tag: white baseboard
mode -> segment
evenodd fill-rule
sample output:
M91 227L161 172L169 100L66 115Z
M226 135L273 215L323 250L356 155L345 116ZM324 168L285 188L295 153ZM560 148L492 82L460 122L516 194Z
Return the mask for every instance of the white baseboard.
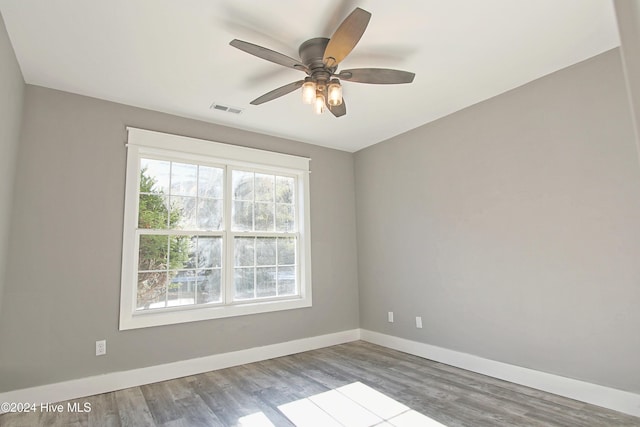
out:
M358 340L360 336L359 328L325 335L312 337L220 354L143 368L106 374L35 387L0 393L0 402L7 402L34 403L38 406L42 403L54 403L123 389L201 373L288 355Z
M507 381L588 403L640 417L640 395L620 390L521 367L439 347L362 329L360 339L376 344L446 364Z

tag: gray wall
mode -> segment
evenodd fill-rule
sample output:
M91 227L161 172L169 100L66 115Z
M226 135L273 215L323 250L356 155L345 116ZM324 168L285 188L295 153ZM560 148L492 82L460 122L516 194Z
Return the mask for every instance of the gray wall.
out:
M154 365L352 329L359 326L353 154L228 128L43 88L26 85L22 138L18 156L5 304L0 320L0 392L87 376ZM311 157L311 213L313 292L313 308L118 332L118 326L125 166L126 151L124 146L126 125ZM95 358L95 340L107 338L108 355Z
M2 310L3 292L5 281L5 271L10 224L11 202L16 158L18 146L22 115L24 84L23 78L6 30L2 16L0 14L0 313Z
M372 330L512 364L629 391L640 392L637 363L640 350L640 173L619 50L613 50L394 138L356 153L356 181L361 328ZM415 329L414 316L423 316L424 329ZM387 311L395 311L395 324L386 323Z

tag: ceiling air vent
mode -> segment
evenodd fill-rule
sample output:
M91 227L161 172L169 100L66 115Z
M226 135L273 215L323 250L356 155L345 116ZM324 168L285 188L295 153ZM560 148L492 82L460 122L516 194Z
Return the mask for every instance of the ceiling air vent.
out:
M210 109L215 110L227 112L235 114L241 114L243 110L239 108L224 105L215 103L211 104Z

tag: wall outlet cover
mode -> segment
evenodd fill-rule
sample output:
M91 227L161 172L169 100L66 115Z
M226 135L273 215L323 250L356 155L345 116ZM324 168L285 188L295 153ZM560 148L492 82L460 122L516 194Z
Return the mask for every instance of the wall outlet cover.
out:
M97 341L96 342L96 346L95 348L96 352L96 356L106 355L106 340L99 340Z

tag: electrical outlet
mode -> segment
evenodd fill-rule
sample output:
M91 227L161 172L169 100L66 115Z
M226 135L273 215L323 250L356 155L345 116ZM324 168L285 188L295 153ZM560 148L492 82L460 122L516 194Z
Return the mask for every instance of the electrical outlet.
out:
M106 355L106 340L98 340L100 341L96 341L95 348L96 356Z
M418 316L417 318L416 316L416 328L422 328L422 318Z
M388 311L388 321L389 323L393 323L394 321L394 313L390 311L389 313Z

